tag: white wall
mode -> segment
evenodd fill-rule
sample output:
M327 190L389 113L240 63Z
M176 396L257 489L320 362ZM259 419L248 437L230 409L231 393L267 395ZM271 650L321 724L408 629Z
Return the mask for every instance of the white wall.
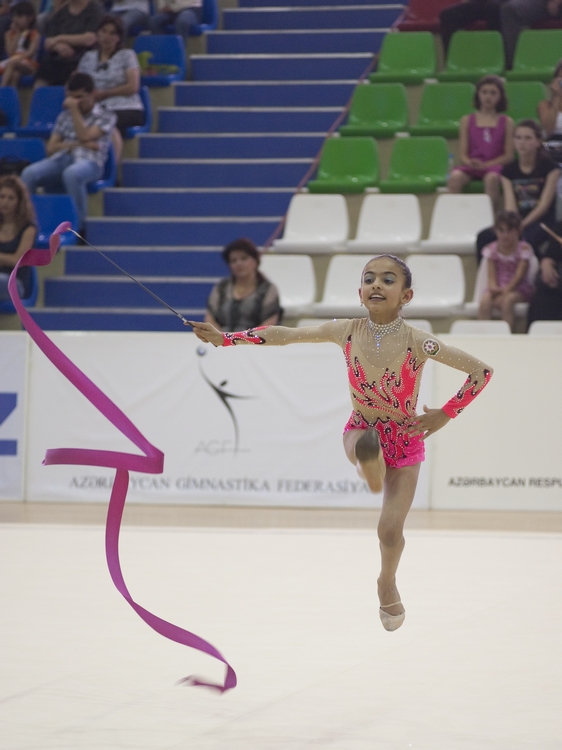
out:
M101 387L166 456L163 476L133 474L130 495L132 502L207 504L278 505L318 507L380 507L381 497L370 495L343 454L341 435L350 407L343 356L335 345L298 345L280 348L242 347L222 350L200 345L191 333L54 333L51 338ZM562 342L554 338L444 336L448 340L480 357L494 368L495 374L488 388L467 410L427 442L427 453L414 506L451 509L562 510L562 465L559 455L558 419L562 411L558 366L562 359ZM78 447L131 451L131 445L77 392L33 345L29 358L28 418L25 445L25 494L12 481L12 493L0 490L0 498L42 501L108 501L113 474L111 469L40 465L47 448ZM432 363L426 368L419 405L442 406L464 382L464 373ZM0 367L0 394L13 387L11 368ZM0 334L0 353L6 362L7 339L26 341L23 334ZM226 398L231 414L213 386L235 396ZM12 426L7 423L0 426L0 441ZM23 401L17 403L23 421Z

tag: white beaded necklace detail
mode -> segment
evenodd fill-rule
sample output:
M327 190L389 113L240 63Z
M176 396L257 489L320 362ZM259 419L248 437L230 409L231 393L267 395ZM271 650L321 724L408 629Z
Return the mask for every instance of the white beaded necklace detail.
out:
M397 332L402 324L402 318L399 317L390 323L386 324L375 324L369 317L367 320L367 327L373 335L375 339L377 354L378 356L380 353L380 346L382 338L387 334Z

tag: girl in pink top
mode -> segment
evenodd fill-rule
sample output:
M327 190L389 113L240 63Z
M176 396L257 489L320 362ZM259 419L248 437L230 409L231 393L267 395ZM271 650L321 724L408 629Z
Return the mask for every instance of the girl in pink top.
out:
M403 624L405 613L396 585L395 577L404 546L403 526L414 497L421 462L424 458L424 440L462 412L485 387L492 373L491 368L476 358L437 339L432 335L409 325L400 315L401 308L413 298L411 271L402 260L391 255L381 255L370 260L363 269L359 297L366 310L366 317L330 321L318 326L295 328L280 326L258 327L247 331L222 333L209 323L189 321L197 337L216 346L254 345L279 346L302 343L334 343L342 349L346 363L353 412L344 429L343 443L346 455L373 492L385 491L378 529L381 553L381 571L378 581L381 620L385 630L394 631ZM424 408L419 415L415 409L424 363L430 359L467 373L465 382L449 401L440 408Z
M499 311L503 320L508 322L512 330L514 325L514 305L518 302L528 302L532 296L533 286L529 278L529 268L533 250L529 244L520 240L521 220L517 213L510 211L500 211L497 216L495 226L497 241L485 246L482 253L483 258L482 262L487 264L487 287L480 301L478 318L482 320L490 320L494 310Z
M514 159L513 140L514 125L512 119L502 113L507 109L507 101L502 80L496 76L485 76L477 84L474 100L476 112L463 117L460 122L459 145L461 165L453 169L446 184L450 193L461 193L466 184L472 180L483 180L485 192L491 197L495 212L501 207L500 174L502 167Z

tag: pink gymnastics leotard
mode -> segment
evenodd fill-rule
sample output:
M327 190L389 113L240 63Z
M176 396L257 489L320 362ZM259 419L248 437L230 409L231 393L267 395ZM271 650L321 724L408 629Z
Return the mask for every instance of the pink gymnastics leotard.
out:
M396 332L385 334L377 345L365 318L345 320L334 320L315 327L291 328L279 326L268 326L241 332L223 334L223 346L246 344L269 345L285 345L293 343L336 343L342 348L346 361L353 412L344 430L376 428L378 432L386 464L392 468L416 464L424 460L424 442L417 436L409 436L404 425L405 421L415 415L421 376L425 362L430 358L469 374L462 387L442 408L449 417L456 417L483 389L491 377L492 370L478 359L438 340L433 335L413 327L403 321Z

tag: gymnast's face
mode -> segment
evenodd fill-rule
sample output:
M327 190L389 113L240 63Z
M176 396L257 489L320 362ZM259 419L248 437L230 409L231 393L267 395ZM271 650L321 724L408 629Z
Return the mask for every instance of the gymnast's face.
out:
M366 308L372 320L380 324L391 322L396 318L403 305L408 303L413 298L413 290L406 288L403 270L396 262L389 258L381 257L370 261L363 270L362 283L359 293L360 300Z

